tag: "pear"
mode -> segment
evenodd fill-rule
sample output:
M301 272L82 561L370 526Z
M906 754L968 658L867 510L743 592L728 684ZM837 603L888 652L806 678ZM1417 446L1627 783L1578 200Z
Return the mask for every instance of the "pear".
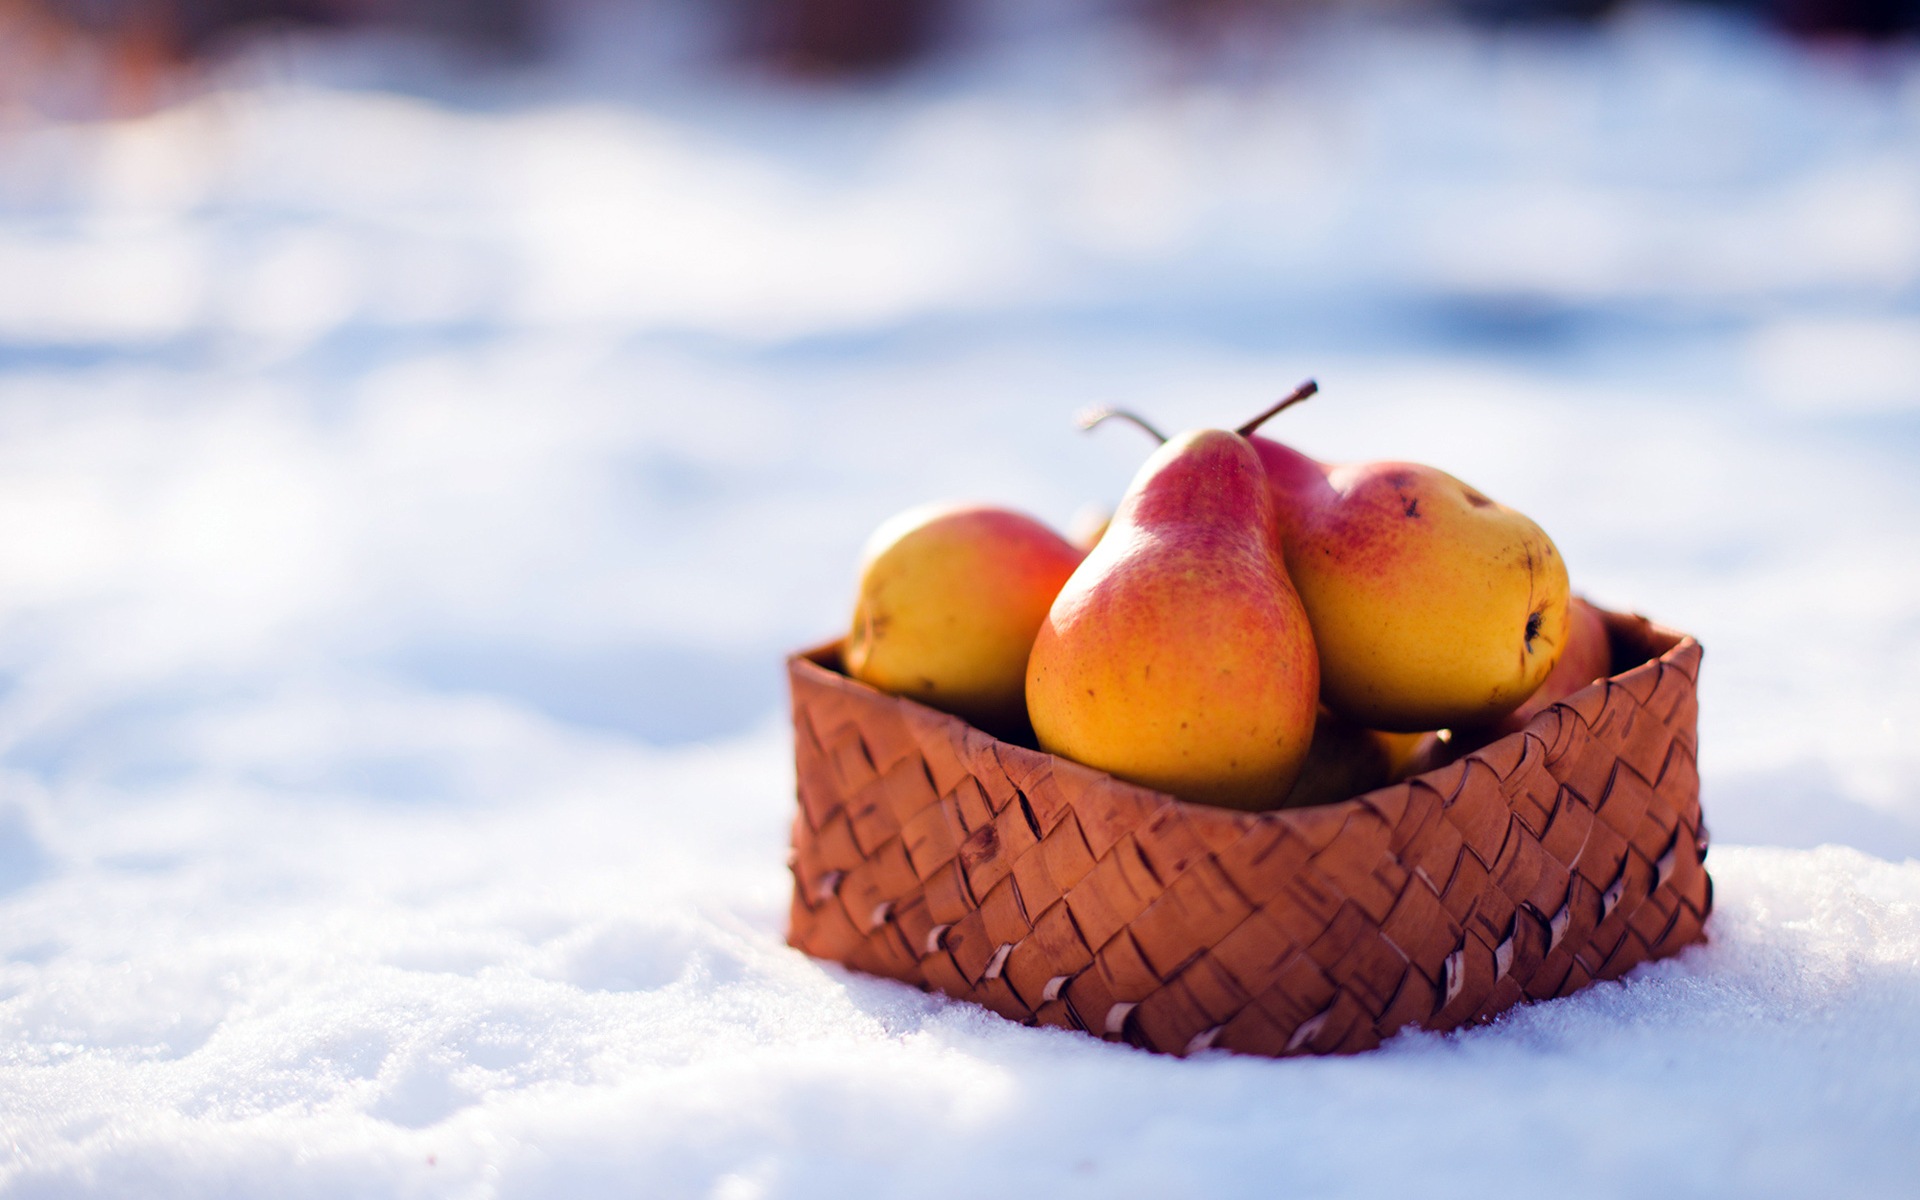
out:
M843 656L849 674L888 693L906 696L953 714L1002 737L1022 737L1026 729L1025 681L1027 661L1036 633L1061 587L1086 553L1030 516L993 506L933 506L910 509L885 522L871 537L865 552L851 629Z
M1454 757L1465 754L1507 734L1522 730L1539 712L1612 673L1611 642L1599 610L1580 597L1572 597L1569 608L1569 631L1562 655L1540 685L1520 706L1490 725L1456 730L1451 740Z
M1320 683L1317 658L1304 611L1280 561L1270 494L1258 457L1245 439L1224 430L1200 430L1173 437L1140 468L1101 539L1061 589L1037 635L1027 670L1027 708L1040 748L1188 800L1254 810L1279 805L1292 787L1311 742Z
M1396 764L1394 739L1406 736L1363 729L1323 708L1318 715L1309 750L1300 772L1285 801L1283 807L1299 807L1343 800L1391 783Z
M1405 765L1394 774L1395 781L1449 764L1499 738L1520 731L1540 712L1612 673L1612 646L1601 612L1577 595L1569 603L1569 632L1563 654L1540 686L1517 708L1492 723L1422 735Z
M1368 730L1370 737L1383 748L1388 764L1388 782L1399 782L1418 772L1413 768L1426 742L1434 736L1431 732L1400 732L1376 730Z
M1368 728L1405 732L1484 725L1499 720L1538 689L1561 654L1567 638L1569 589L1566 566L1552 540L1532 520L1434 467L1403 462L1326 465L1273 440L1250 436L1262 417L1242 428L1262 461L1271 488L1286 567L1304 603L1320 653L1323 697L1331 709Z
M1468 752L1457 743L1452 730L1438 730L1416 735L1406 735L1416 739L1414 746L1401 767L1394 773L1392 781L1397 782L1449 765Z
M1444 764L1435 756L1446 751L1445 743L1437 741L1433 733L1392 732L1360 727L1321 705L1307 758L1282 807L1292 808L1340 801L1408 778L1414 774Z

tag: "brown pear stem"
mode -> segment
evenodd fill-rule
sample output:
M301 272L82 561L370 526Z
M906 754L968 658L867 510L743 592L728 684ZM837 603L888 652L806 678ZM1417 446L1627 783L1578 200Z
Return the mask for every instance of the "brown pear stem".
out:
M1131 411L1104 406L1095 406L1083 410L1075 417L1082 430L1091 430L1107 420L1116 418L1132 423L1162 444L1168 441L1167 436L1145 419Z
M1309 378L1271 407L1238 428L1235 432L1242 437L1248 437L1255 433L1261 425L1284 410L1314 395L1318 390L1317 382Z

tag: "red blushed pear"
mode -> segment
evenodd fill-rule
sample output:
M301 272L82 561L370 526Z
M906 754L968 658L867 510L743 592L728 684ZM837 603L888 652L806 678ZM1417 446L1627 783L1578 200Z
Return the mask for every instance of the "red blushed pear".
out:
M1247 809L1272 808L1285 800L1311 744L1320 682L1316 654L1304 611L1279 558L1270 493L1257 456L1246 440L1225 430L1202 430L1173 437L1141 467L1099 542L1062 588L1037 635L1027 669L1026 693L1029 716L1042 749L1189 800Z
M1320 654L1323 696L1330 709L1367 728L1402 732L1485 726L1510 713L1541 686L1567 642L1569 591L1566 567L1551 539L1530 519L1436 468L1407 462L1322 464L1278 442L1251 435L1263 420L1314 391L1311 383L1243 428L1263 465L1272 495L1286 566L1308 614Z

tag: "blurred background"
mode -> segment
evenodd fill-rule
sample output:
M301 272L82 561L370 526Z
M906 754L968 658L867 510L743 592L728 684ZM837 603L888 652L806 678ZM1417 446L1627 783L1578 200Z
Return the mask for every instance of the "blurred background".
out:
M1299 444L1319 456L1432 460L1543 521L1591 596L1701 633L1708 646L1708 806L1727 837L1920 853L1920 475L1920 75L1913 0L1780 0L1670 7L1583 0L730 0L0 0L0 722L0 762L52 796L187 795L214 778L286 797L473 801L526 784L529 759L447 714L476 703L573 735L651 747L715 744L779 727L782 653L833 634L845 619L860 541L890 511L933 497L977 497L1028 508L1059 524L1117 496L1146 447L1116 428L1078 435L1070 414L1088 402L1131 404L1168 425L1236 422L1308 374L1326 391L1286 419ZM71 798L20 815L22 878L54 861Z
M382 29L461 45L470 51L524 59L552 49L555 32L583 7L568 0L11 0L6 8L25 71L70 71L80 58L97 58L123 103L138 102L168 69L228 53L252 36L301 28ZM724 0L699 7L733 52L821 76L848 76L900 68L965 41L993 0ZM1611 0L1107 0L1073 6L1113 20L1137 22L1172 40L1235 39L1257 26L1334 13L1374 18L1412 14L1489 25L1594 22L1624 6ZM1721 0L1713 7L1741 13L1799 37L1884 40L1913 33L1920 10L1913 0Z
M473 52L526 60L553 48L556 32L580 12L582 0L10 0L4 9L23 73L71 73L83 60L93 60L123 103L139 103L169 70L229 53L252 37L298 29L378 29L460 45ZM987 9L1015 7L989 0L725 0L697 8L722 36L726 50L810 74L843 77L901 68L965 42ZM1616 0L1096 0L1068 5L1042 0L1041 8L1077 8L1111 21L1131 21L1175 41L1240 39L1254 28L1335 13L1369 18L1415 15L1489 25L1594 23L1625 7ZM1800 38L1885 40L1912 34L1920 13L1913 0L1707 0L1714 8L1744 14ZM629 0L627 8L659 8L642 0Z
M1920 799L1920 85L1915 0L1755 0L1703 5L1511 0L0 0L0 1127L0 1192L57 1195L765 1197L1035 1190L1070 1196L1513 1190L1615 1196L1656 1177L1696 1194L1902 1194L1912 1157ZM1319 459L1429 461L1540 521L1586 594L1702 637L1702 793L1721 898L1706 950L1482 1032L1345 1063L1176 1062L1026 1030L800 959L782 945L793 794L782 657L843 629L867 533L900 508L946 497L1018 506L1059 526L1118 497L1149 447L1130 429L1073 427L1084 405L1127 405L1168 427L1235 425L1311 375L1323 390L1267 428ZM1539 1133L1478 1155L1483 1130Z

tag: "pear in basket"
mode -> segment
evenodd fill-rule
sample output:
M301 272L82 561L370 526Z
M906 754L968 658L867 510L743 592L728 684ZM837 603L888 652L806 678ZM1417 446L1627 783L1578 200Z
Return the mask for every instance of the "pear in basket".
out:
M852 625L844 653L848 674L881 689L951 712L994 734L1017 737L1025 728L1025 669L1034 637L1055 596L1085 554L1034 518L998 507L934 505L907 510L884 523L870 538L864 557Z
M1318 714L1308 754L1283 806L1290 808L1341 801L1391 783L1396 764L1393 740L1405 736L1364 729L1323 708Z
M1315 723L1319 676L1312 635L1278 552L1271 498L1258 458L1244 438L1221 429L1186 433L1167 442L1142 466L1095 547L1060 591L1036 637L1027 673L1027 708L1041 748L1184 799L1251 809L1270 808L1284 801L1306 755Z
M1574 596L1569 606L1569 631L1565 651L1538 689L1511 713L1487 725L1456 729L1442 751L1427 750L1427 757L1437 765L1459 757L1508 734L1522 730L1539 712L1612 673L1612 650L1607 628L1599 611L1583 599Z
M1321 706L1309 751L1296 782L1281 807L1293 808L1342 801L1444 764L1436 755L1448 749L1430 733L1407 733L1364 729Z
M1569 589L1566 566L1553 542L1532 520L1436 468L1402 461L1328 465L1252 432L1270 416L1314 391L1310 383L1241 429L1260 456L1271 490L1287 568L1308 614L1320 655L1323 695L1329 707L1361 725L1382 730L1413 731L1488 725L1507 715L1538 689L1559 658L1567 640Z

